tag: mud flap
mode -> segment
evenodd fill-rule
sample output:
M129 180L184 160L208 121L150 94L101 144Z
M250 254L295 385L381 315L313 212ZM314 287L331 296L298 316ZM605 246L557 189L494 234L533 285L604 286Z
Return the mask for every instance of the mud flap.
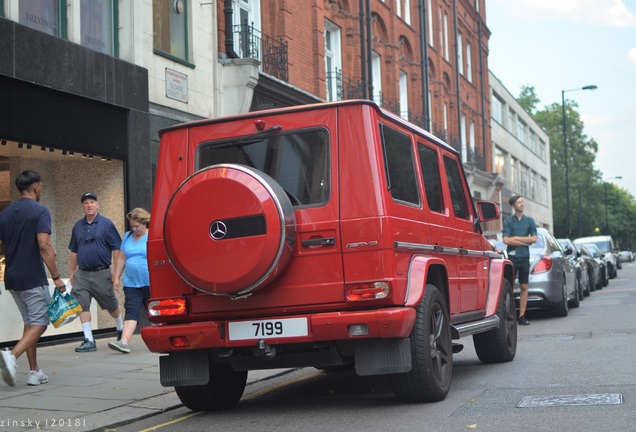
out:
M355 345L355 363L356 373L361 376L386 374L401 373L405 373L411 370L412 366L410 343L410 338L403 339L370 339L357 341Z
M189 351L173 352L167 355L159 357L160 373L160 382L163 387L207 385L209 381L209 361L208 352L204 350L193 350Z

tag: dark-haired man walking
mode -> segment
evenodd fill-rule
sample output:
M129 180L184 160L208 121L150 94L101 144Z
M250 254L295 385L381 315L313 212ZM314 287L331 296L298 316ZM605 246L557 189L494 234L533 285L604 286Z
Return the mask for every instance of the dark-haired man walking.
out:
M17 358L26 351L30 369L27 385L37 385L48 382L48 378L38 366L36 350L37 342L49 324L48 307L50 300L49 285L44 266L48 268L55 285L61 293L66 291L65 285L61 279L57 268L55 252L51 243L51 217L49 209L39 203L42 191L41 175L34 171L28 170L17 176L15 183L22 197L10 205L0 214L0 243L5 246L6 262L4 282L6 288L12 295L24 321L24 331L22 337L12 350L4 350L0 352L0 368L4 381L11 386L15 386Z
M537 231L535 222L533 218L523 215L524 207L525 203L522 197L517 194L509 198L509 202L515 213L504 220L502 234L504 243L509 246L507 248L509 259L514 263L515 275L519 277L520 291L520 302L518 323L521 325L529 325L528 321L525 317L525 313L527 305L528 295L529 269L530 265L529 258L529 246L537 241Z

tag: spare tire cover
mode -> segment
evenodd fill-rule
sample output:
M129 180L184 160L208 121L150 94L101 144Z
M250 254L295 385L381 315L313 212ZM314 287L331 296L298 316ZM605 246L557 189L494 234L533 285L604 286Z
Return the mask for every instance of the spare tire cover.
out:
M251 167L235 164L218 164L198 171L189 177L181 184L172 197L167 209L164 224L164 241L172 265L184 280L196 288L211 294L235 296L249 293L268 284L281 274L292 257L296 236L296 224L292 204L282 187L268 175Z

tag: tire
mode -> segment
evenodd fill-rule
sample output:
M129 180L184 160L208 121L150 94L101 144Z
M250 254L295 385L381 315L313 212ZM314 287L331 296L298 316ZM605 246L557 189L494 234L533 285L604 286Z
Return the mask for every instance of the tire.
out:
M494 363L507 362L513 360L516 354L517 342L517 324L515 302L512 287L508 280L504 280L502 291L499 301L497 312L500 321L498 327L489 331L473 335L473 341L478 358L484 363Z
M609 283L609 279L607 271L608 270L606 266L603 276L602 287L607 287Z
M581 289L580 285L580 281L579 276L575 277L575 281L574 298L570 301L569 302L569 307L576 308L580 307L580 302L579 293Z
M210 379L208 384L199 386L175 386L175 390L179 398L184 405L191 410L196 411L216 411L228 409L233 407L238 403L242 396L246 385L247 375L247 371L235 371L231 366L211 363L209 369Z
M551 308L551 312L552 316L559 317L566 317L569 312L569 306L567 298L567 285L564 279L562 289L562 298L560 302L555 305Z
M596 283L594 280L594 271L593 271L588 274L587 279L587 287L583 292L584 297L589 297L592 292L596 289Z
M417 307L416 321L410 335L412 368L409 372L390 375L391 385L396 396L401 400L407 402L434 402L444 400L450 388L452 377L452 341L448 310L444 297L434 285L427 284L423 300Z
M617 275L617 271L614 265L608 263L607 267L609 278L610 279L614 279Z

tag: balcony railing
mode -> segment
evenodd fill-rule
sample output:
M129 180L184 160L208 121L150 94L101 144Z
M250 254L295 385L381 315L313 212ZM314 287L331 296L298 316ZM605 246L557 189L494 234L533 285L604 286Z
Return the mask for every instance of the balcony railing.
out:
M481 150L477 148L470 148L467 150L466 161L473 163L475 167L483 171L487 171L486 170L485 156Z
M353 80L343 75L340 69L336 68L334 71L328 72L326 77L327 81L326 83L327 89L327 101L358 99L362 98L364 93L364 82L357 80Z
M235 37L235 47L238 46L237 54L242 58L252 58L260 61L262 72L286 82L288 81L288 43L281 38L278 40L266 35L247 23L233 26L233 33Z

